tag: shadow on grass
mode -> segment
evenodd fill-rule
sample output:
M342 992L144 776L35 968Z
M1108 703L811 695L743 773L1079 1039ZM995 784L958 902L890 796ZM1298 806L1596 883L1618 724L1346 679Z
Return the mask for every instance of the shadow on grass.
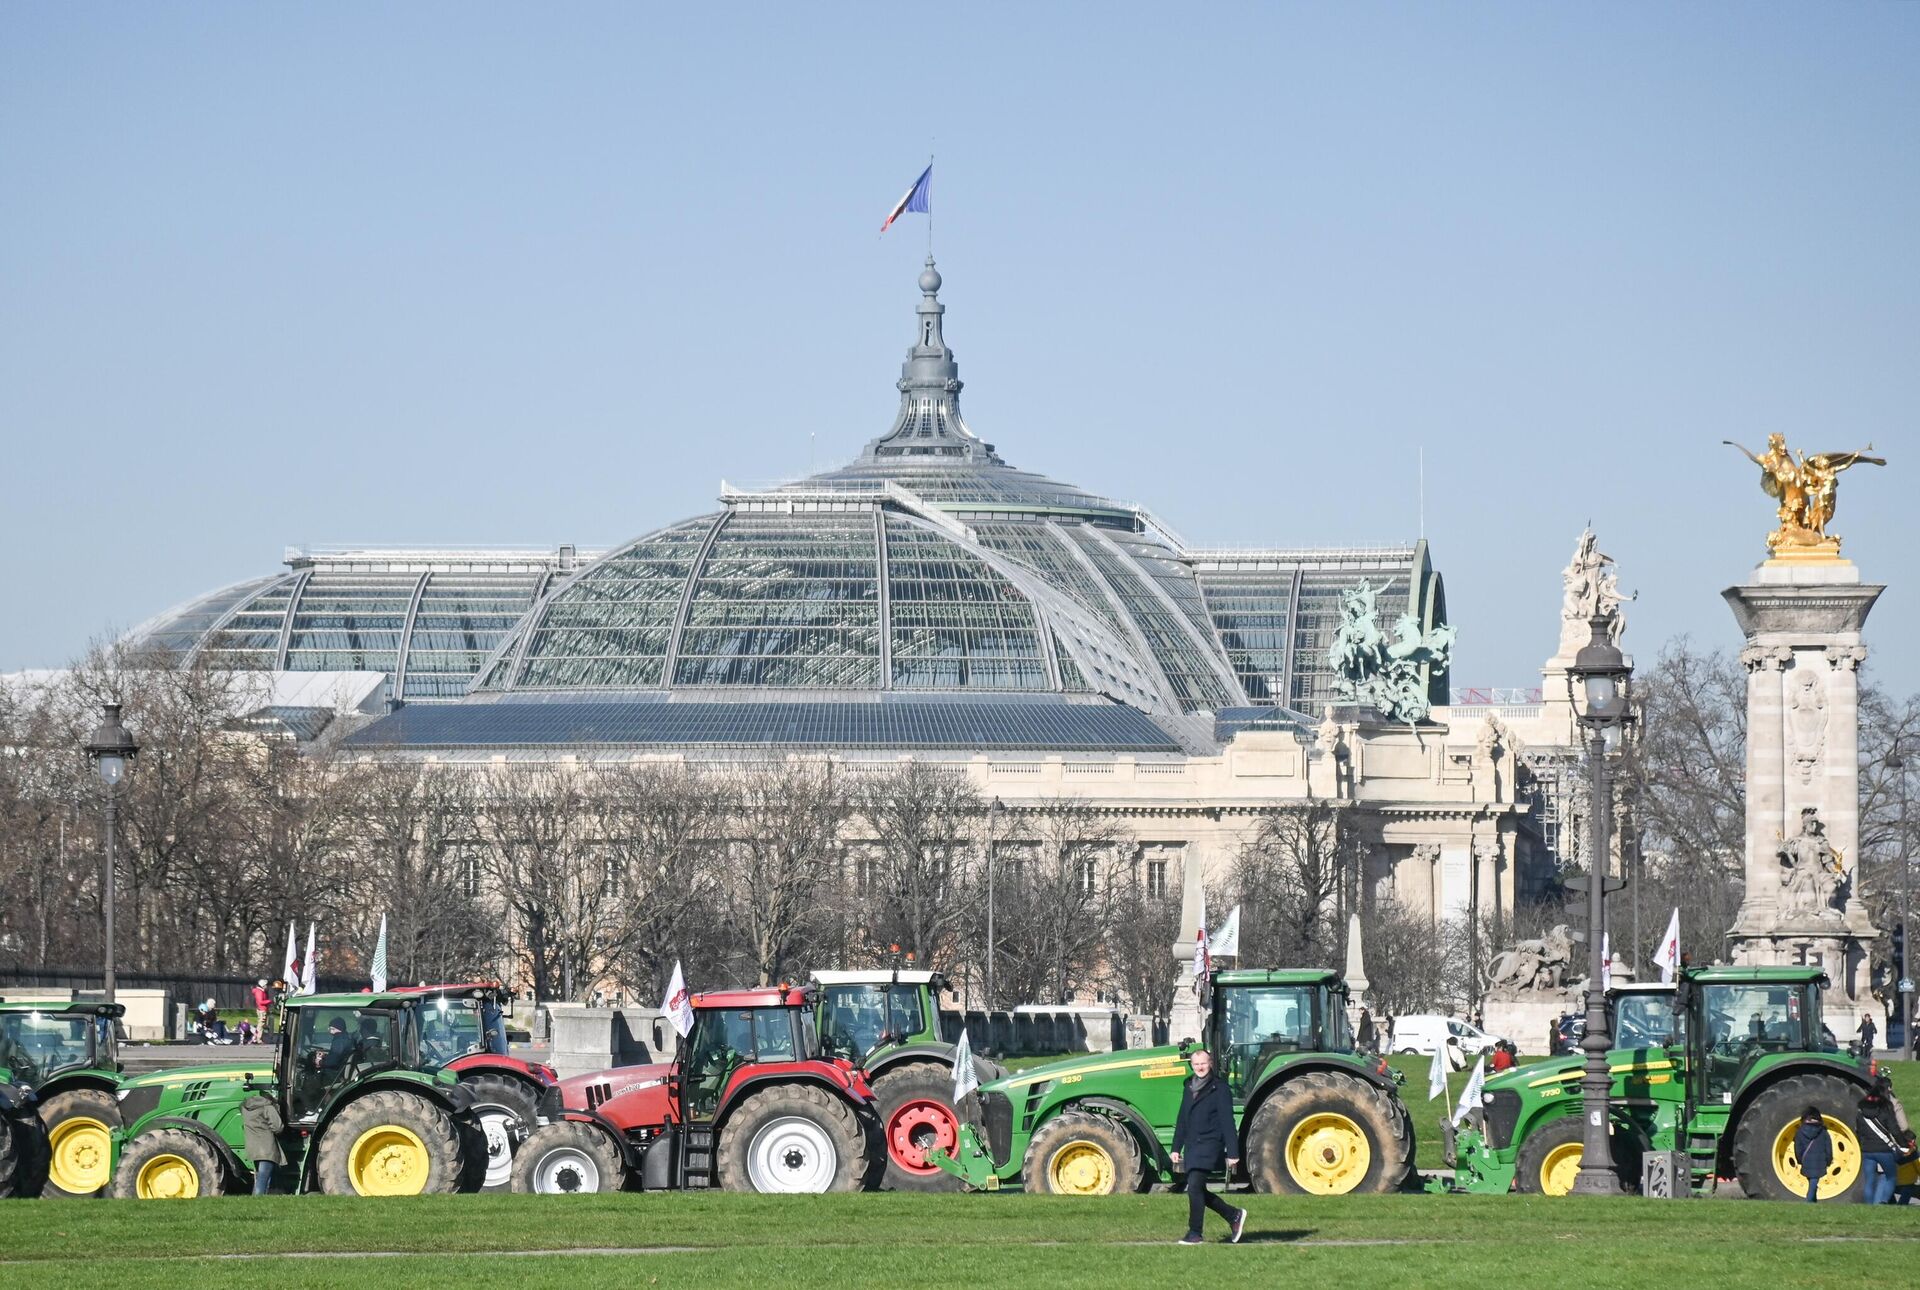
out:
M1315 1234L1315 1229L1285 1229L1262 1231L1249 1229L1243 1233L1240 1244L1292 1243L1307 1239Z

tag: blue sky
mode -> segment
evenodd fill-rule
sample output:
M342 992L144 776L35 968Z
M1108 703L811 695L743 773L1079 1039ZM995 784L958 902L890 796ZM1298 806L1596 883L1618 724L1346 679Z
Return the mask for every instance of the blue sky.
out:
M1193 541L1243 545L1404 540L1417 533L1417 455L1426 456L1426 527L1460 632L1456 684L1530 684L1555 643L1559 570L1589 517L1639 593L1626 643L1646 656L1672 633L1737 644L1720 592L1760 559L1770 506L1724 438L1834 450L1875 442L1894 464L1846 477L1836 527L1868 578L1892 582L1869 626L1882 671L1920 631L1912 578L1920 388L1920 4L1439 5L1173 6L9 5L0 15L0 582L0 669L59 664L97 636L213 586L274 570L286 545L319 542L612 542L711 507L719 482L779 479L846 459L889 423L925 240L920 216L879 240L878 222L934 150L938 253L970 422L1014 464L1151 506Z

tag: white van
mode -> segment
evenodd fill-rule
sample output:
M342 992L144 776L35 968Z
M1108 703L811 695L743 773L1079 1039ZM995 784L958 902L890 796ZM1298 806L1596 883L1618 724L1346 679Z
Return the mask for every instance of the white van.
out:
M1431 1014L1395 1017L1391 1045L1393 1053L1433 1056L1436 1049L1450 1037L1457 1041L1464 1056L1471 1057L1490 1051L1501 1038L1489 1034L1461 1019Z

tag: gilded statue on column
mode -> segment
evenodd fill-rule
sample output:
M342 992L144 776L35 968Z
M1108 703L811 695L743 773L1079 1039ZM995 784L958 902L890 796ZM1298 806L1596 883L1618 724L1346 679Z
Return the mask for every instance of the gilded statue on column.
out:
M1777 527L1765 539L1773 559L1838 560L1841 538L1826 533L1826 526L1835 511L1838 474L1857 464L1885 465L1885 459L1868 455L1873 445L1862 451L1821 453L1800 457L1787 448L1783 434L1774 433L1768 436L1767 451L1759 456L1730 440L1723 442L1738 449L1761 469L1761 489L1778 502Z

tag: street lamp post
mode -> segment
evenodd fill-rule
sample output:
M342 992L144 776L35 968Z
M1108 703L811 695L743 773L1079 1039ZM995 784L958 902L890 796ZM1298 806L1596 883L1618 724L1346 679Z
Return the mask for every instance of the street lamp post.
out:
M1907 944L1910 901L1910 857L1908 851L1907 818L1907 764L1897 737L1885 762L1886 768L1896 773L1899 785L1899 810L1896 849L1900 871L1900 937L1897 970L1896 992L1902 1023L1902 1041L1909 1049L1914 1046L1912 992L1904 988L1910 979Z
M118 806L121 788L130 774L139 749L133 737L120 721L121 704L107 702L103 706L102 721L92 734L85 751L104 789L104 868L103 891L104 925L103 968L105 1001L112 1004L116 997L115 956L115 865Z
M1590 963L1583 1048L1586 1058L1582 1089L1584 1127L1581 1165L1571 1188L1575 1195L1622 1195L1623 1191L1611 1152L1609 1051L1612 1044L1604 983L1606 924L1604 910L1611 836L1612 792L1606 736L1627 718L1630 671L1620 650L1612 643L1609 619L1596 614L1590 621L1590 641L1580 649L1568 671L1569 689L1578 681L1585 703L1573 702L1586 733L1592 783L1590 811L1591 863L1588 887L1588 946Z

